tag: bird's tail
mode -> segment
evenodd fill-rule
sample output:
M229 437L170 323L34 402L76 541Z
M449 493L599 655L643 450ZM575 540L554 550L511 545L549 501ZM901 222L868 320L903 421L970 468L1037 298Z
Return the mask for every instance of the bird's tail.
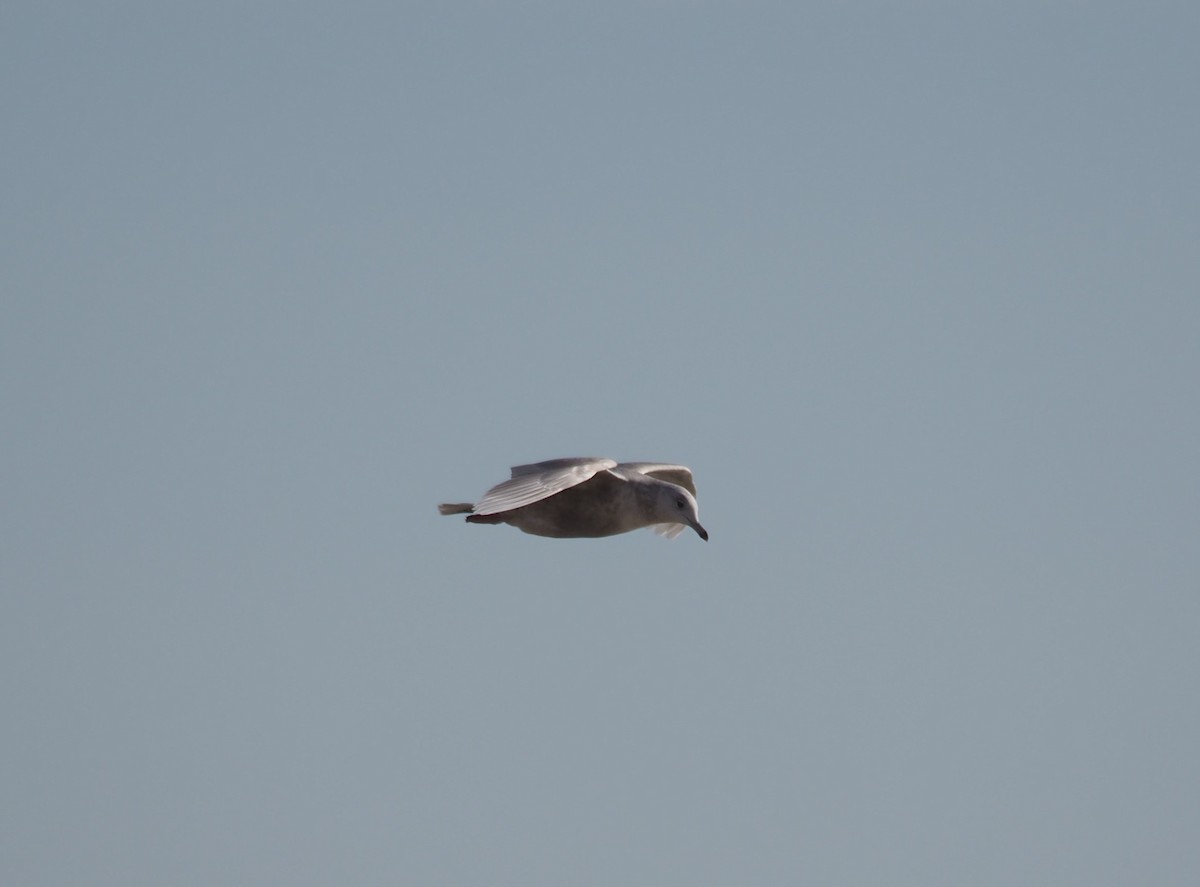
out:
M474 509L474 505L470 503L451 503L447 504L442 504L437 507L441 515L450 515L468 513L472 513Z

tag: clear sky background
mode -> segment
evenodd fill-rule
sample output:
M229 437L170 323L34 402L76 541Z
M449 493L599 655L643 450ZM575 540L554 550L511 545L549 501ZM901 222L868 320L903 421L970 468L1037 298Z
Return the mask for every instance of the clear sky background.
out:
M1194 885L1200 881L1200 6L1194 3L617 3L7 3L0 17L3 488L0 492L0 881L7 885ZM710 542L649 534L558 542L437 516L436 503L476 498L513 464L570 454L682 462L693 467Z

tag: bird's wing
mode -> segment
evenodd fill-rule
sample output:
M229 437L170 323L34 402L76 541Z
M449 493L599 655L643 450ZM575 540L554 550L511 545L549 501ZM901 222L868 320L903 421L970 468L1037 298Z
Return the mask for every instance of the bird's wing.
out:
M474 513L478 515L497 514L532 504L588 481L598 473L617 466L614 460L600 458L553 459L545 462L513 467L511 479L491 488L475 506Z
M688 527L684 524L676 523L662 523L653 525L653 529L655 533L668 539L674 540Z
M618 464L613 460L599 457L573 457L555 459L523 465L513 466L511 470L511 478L516 478L528 475L567 469L582 468L586 469L596 465L596 471L609 469L614 467Z
M632 462L630 463L621 463L617 468L636 472L681 486L696 497L697 493L691 470L687 467L680 465L644 462Z

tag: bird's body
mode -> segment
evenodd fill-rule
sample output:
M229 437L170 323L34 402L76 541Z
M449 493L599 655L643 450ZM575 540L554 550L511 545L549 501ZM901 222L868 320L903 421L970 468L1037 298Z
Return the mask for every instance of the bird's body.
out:
M479 502L440 505L441 514L466 513L468 522L492 524L507 523L529 534L558 538L604 537L650 526L672 539L690 525L706 541L709 535L699 523L692 472L684 466L656 463L619 463L607 458L567 458L513 467L511 479L491 488Z

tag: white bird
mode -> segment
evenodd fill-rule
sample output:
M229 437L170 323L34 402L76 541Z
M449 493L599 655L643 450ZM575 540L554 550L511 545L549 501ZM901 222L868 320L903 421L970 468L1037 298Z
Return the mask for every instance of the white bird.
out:
M478 503L456 503L439 505L441 515L467 514L466 522L488 524L508 523L529 534L559 538L608 536L648 527L673 540L689 525L706 542L709 534L699 522L696 489L689 467L679 465L643 462L619 463L607 458L563 458L512 467L512 478L489 489Z

